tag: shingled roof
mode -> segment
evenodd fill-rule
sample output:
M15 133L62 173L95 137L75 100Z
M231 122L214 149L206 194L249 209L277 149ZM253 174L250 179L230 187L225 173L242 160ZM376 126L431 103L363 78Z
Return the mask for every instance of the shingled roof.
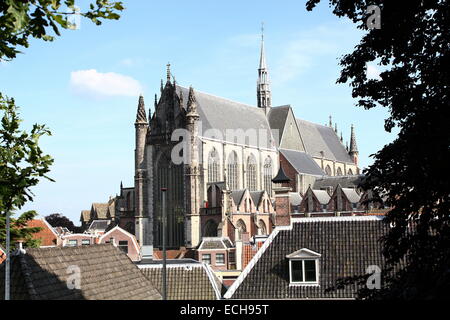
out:
M361 182L364 177L363 175L351 175L349 176L337 176L329 177L329 176L316 179L313 186L313 189L323 189L327 187L333 187L333 190L337 188L338 184L339 184L344 188L358 188Z
M262 145L260 146L276 150L276 143L271 132L270 126L263 109L230 100L220 97L194 90L195 97L197 104L198 113L202 122L202 131L198 134L202 136L206 131L212 129L221 132L223 140L230 142L237 142L231 140L235 137L227 137L226 131L232 129L242 129L244 132L248 130L255 130L257 134L259 129L267 131L268 137L268 145ZM187 98L189 94L189 89L181 86L176 85L177 95L183 94L183 108L187 110ZM256 146L251 140L244 142L249 145ZM226 111L226 116L223 115ZM264 141L259 142L264 143Z
M365 274L367 266L376 265L383 269L384 261L382 254L382 246L378 239L387 232L388 226L382 222L382 218L371 216L369 217L340 217L318 218L295 218L290 226L276 228L225 295L225 298L238 299L299 299L340 298L354 298L357 288L353 286L348 286L342 289L327 292L326 289L335 286L337 279ZM290 285L289 274L289 261L287 256L303 248L320 254L319 267L319 285L314 286Z
M221 298L221 284L210 267L202 262L189 263L177 262L173 260L167 266L167 300L215 300ZM138 266L148 279L153 283L160 292L162 291L162 263L156 264L138 264Z
M306 147L306 152L314 157L321 157L321 151L323 151L325 159L333 160L350 163L354 163L343 145L340 141L339 138L335 132L331 127L321 125L300 119L296 119L301 136Z
M14 256L11 260L11 298L16 300L158 300L162 297L152 284L121 250L110 244L102 244L76 247L62 247L29 249ZM69 289L70 278L79 269L81 282L79 288ZM0 277L0 298L4 299L4 277ZM0 267L0 273L4 275L4 263Z
M326 175L325 174L318 164L314 161L312 157L306 153L298 151L285 149L280 149L280 151L287 160L294 168L298 173L313 175L320 176Z

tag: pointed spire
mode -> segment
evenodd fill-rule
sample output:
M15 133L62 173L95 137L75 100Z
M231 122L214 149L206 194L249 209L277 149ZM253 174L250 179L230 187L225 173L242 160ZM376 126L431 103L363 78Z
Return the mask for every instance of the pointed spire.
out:
M330 114L329 119L329 127L332 128L332 117Z
M281 165L280 164L279 170L277 174L272 180L272 182L276 184L289 183L291 180L285 173Z
M349 151L348 142L347 140L346 142L346 147L347 153Z
M187 104L187 109L188 115L197 115L197 108L196 99L193 87L191 85L189 89L189 94Z
M121 180L120 187L121 191L123 188L123 182Z
M166 66L167 67L166 76L166 83L170 83L170 79L171 75L170 66L171 66L169 62L168 63Z
M271 106L272 101L270 85L268 68L266 62L264 42L264 22L261 29L261 46L259 66L258 70L257 93L257 103L258 107L266 109L266 115L268 110Z
M136 123L147 123L147 119L146 115L144 99L143 95L141 94L139 98L137 113L136 119Z
M156 110L157 104L157 94L155 94L155 98L154 103L155 110Z
M163 81L161 78L160 90L161 94L163 91Z
M343 142L343 137L342 130L340 134L340 140L342 144Z
M351 133L350 144L350 148L349 152L352 153L358 153L357 145L355 136L354 127L352 123L351 128Z
M335 130L334 128L336 135L338 131L337 127L337 123L335 123Z

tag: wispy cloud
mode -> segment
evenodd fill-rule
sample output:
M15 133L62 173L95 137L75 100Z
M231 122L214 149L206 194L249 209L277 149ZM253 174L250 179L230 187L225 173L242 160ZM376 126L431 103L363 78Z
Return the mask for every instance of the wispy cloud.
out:
M123 96L135 96L143 91L142 86L138 81L129 76L124 75L112 72L102 73L94 69L87 70L80 70L71 72L70 81L70 86L74 93L87 96L94 97Z

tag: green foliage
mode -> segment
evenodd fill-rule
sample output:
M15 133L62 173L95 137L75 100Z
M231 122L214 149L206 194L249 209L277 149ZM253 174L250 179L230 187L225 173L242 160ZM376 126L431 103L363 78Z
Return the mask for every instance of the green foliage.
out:
M45 135L51 135L50 131L44 126L35 124L29 133L25 131L20 130L20 120L17 112L18 108L15 104L14 99L7 98L0 94L0 110L2 114L0 130L0 230L5 230L5 221L7 212L13 214L16 210L21 209L26 202L33 200L33 194L30 188L38 184L41 178L44 178L53 181L47 175L54 160L48 155L44 154L38 144L41 137ZM26 244L32 246L38 244L31 239L31 234L39 231L39 228L27 228L26 223L37 215L35 211L29 211L22 214L16 219L11 219L11 232L12 240L22 239L28 242ZM5 232L0 232L0 242L4 244L5 236Z
M390 132L396 126L399 130L398 137L373 156L376 161L364 172L367 178L364 186L387 196L388 202L393 208L386 217L385 222L392 226L387 236L383 239L385 256L390 268L405 261L405 267L385 276L385 282L382 290L366 290L361 293L361 298L449 298L450 272L450 188L447 174L450 161L450 137L449 133L450 113L450 3L444 0L404 0L388 1L376 0L366 1L330 0L329 4L336 16L349 18L358 28L367 31L352 53L343 56L340 63L342 67L339 83L350 83L353 97L358 99L358 106L368 109L376 107L388 108L389 116L385 121L385 129ZM381 29L367 30L366 23L369 16L366 12L369 5L377 5L381 10ZM380 79L368 79L366 75L366 63L378 63L384 70L380 75ZM309 0L306 8L311 11L320 0Z
M94 4L90 4L88 12L78 12L76 5L75 0L23 0L19 1L15 0L0 0L0 60L14 59L19 51L16 47L28 47L29 44L28 39L31 37L48 41L54 40L54 35L49 34L52 32L56 35L60 37L60 28L67 29L73 29L74 26L70 23L70 17L76 14L89 19L97 25L101 25L103 19L116 20L120 18L118 12L124 9L121 2L104 0L96 0Z

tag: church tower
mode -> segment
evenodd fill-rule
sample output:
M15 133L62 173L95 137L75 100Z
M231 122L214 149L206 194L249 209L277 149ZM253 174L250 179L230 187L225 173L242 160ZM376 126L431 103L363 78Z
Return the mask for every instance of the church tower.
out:
M354 127L352 123L351 128L351 132L350 145L349 154L356 166L357 164L358 166L358 158L359 152L358 152L356 140L355 136Z
M145 196L145 189L147 174L145 159L145 153L146 137L148 129L148 125L145 108L144 99L142 95L140 95L138 105L135 126L135 223L136 237L141 247L147 244L145 238L146 234L148 234L145 229L148 222L148 216L145 212L144 202Z
M266 62L264 44L264 30L262 26L261 43L260 61L258 70L257 93L257 104L259 108L264 108L266 115L271 107L271 103L272 99L271 95L269 75L267 66Z

